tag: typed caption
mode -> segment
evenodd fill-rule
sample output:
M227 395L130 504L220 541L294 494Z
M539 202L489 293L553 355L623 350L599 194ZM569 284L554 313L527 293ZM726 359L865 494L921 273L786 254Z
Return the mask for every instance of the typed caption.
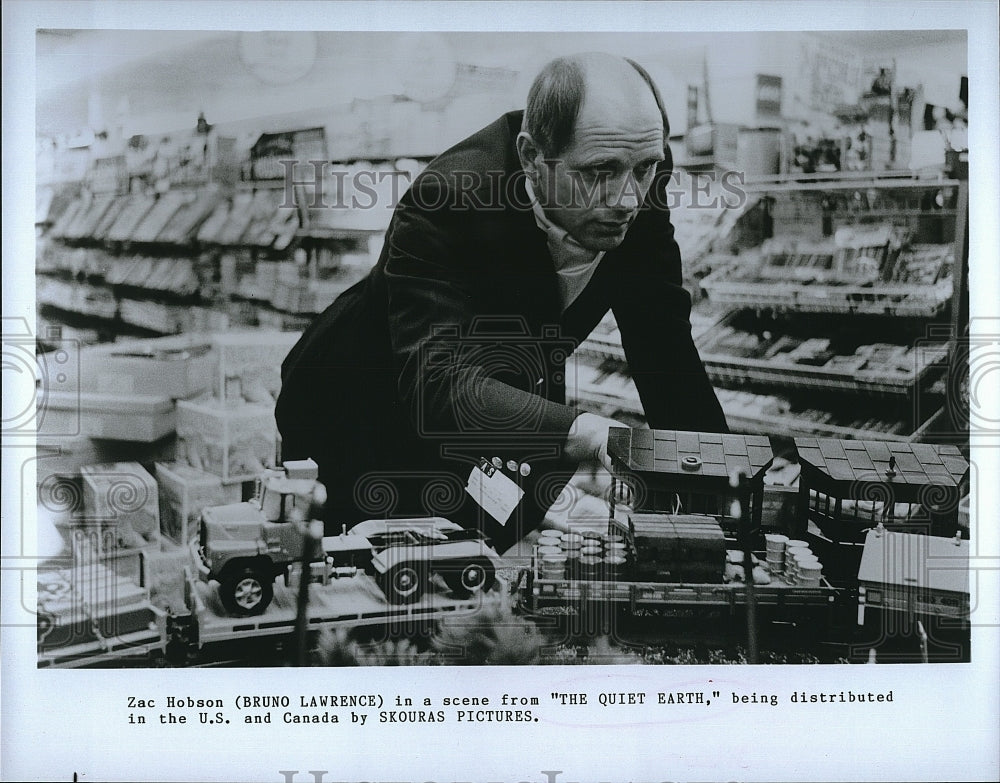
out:
M122 721L129 725L201 725L222 727L238 725L353 724L361 726L372 724L476 723L529 723L566 721L574 710L591 707L606 711L612 721L615 712L626 713L629 721L640 719L654 720L666 711L768 707L783 705L827 705L831 708L878 704L898 704L892 690L881 692L844 690L831 692L792 691L768 693L709 687L695 690L634 691L556 691L535 695L514 694L437 696L365 693L353 694L242 694L221 698L185 695L138 695L125 697Z

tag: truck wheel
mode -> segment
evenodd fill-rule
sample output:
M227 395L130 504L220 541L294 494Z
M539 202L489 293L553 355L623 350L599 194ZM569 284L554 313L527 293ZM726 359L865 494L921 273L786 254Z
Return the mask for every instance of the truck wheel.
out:
M417 601L423 593L426 580L425 569L413 563L403 562L392 567L379 579L380 585L388 600L393 603L412 603Z
M233 615L244 616L262 614L273 599L273 589L272 580L260 570L252 567L232 569L220 582L220 599L227 610Z
M475 593L488 591L494 585L496 577L494 565L486 558L476 558L461 566L450 569L443 573L446 584L458 597L464 598Z

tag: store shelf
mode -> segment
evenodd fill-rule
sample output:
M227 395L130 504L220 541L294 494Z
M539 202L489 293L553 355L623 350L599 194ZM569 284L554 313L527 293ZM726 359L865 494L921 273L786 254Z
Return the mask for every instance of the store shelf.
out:
M738 307L769 308L784 312L827 313L900 316L931 318L941 313L947 306L953 294L951 280L946 280L932 286L816 286L787 283L732 281L712 275L701 282L714 302Z
M733 265L708 275L700 282L710 300L718 304L740 308L769 308L782 312L890 315L932 318L947 308L953 293L951 274L953 258L951 245L932 246L922 245L903 248L894 254L889 241L878 246L836 247L832 242L825 245L773 245L762 252L758 263ZM871 265L871 279L862 282L857 268L861 259Z
M77 314L104 319L113 320L117 313L117 303L110 289L52 279L39 280L36 292L36 299L38 304Z
M946 177L942 174L931 178L920 176L909 170L888 170L867 175L862 172L831 172L811 174L798 173L765 177L751 177L746 179L745 185L748 192L756 194L766 194L811 191L825 191L892 188L890 189L926 189L932 187L956 187L960 181Z
M948 352L947 344L923 341L915 345L887 343L859 343L857 336L842 338L835 351L830 339L807 339L774 332L774 328L750 330L750 319L741 319L739 313L733 313L696 341L711 381L724 386L749 383L773 387L811 389L824 392L832 390L855 394L911 395L946 363Z
M753 392L721 389L717 393L730 427L735 431L791 437L811 435L849 439L904 441L920 438L916 431L912 434L906 432L906 422L902 419L894 421L878 417L853 414L844 412L836 413L818 408L808 407L808 402L796 402L786 396L757 394Z

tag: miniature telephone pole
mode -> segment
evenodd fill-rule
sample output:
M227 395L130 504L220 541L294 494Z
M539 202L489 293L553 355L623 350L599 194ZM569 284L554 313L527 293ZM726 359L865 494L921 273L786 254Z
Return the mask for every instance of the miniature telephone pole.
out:
M757 626L757 601L755 584L753 574L752 545L753 515L751 511L750 494L751 490L748 478L744 471L738 469L730 477L730 486L736 490L736 498L734 502L733 515L738 521L738 532L743 558L744 581L746 593L746 612L748 663L755 664L759 662Z
M323 533L322 510L326 500L326 491L322 484L316 482L310 500L303 527L303 542L301 559L295 628L295 664L301 667L308 666L308 605L312 563L323 556L321 544Z

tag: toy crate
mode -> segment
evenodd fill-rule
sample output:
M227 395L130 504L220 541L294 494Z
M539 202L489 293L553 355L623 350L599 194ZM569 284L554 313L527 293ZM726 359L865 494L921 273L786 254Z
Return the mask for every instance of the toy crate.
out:
M102 528L90 522L71 526L69 530L70 549L74 564L106 567L119 577L137 585L146 586L146 564L149 558L160 552L159 542L135 546L123 546L119 544L120 539L113 528Z
M970 610L969 541L960 537L948 538L876 529L867 532L858 573L859 593L865 598L860 607L876 608L914 614L947 616L955 618L967 618Z
M163 536L179 545L186 545L197 533L199 516L202 509L208 506L236 503L242 500L242 484L224 484L220 477L202 471L180 462L157 462L154 467L159 488L160 528Z
M714 517L692 515L632 514L630 520L636 551L636 580L646 582L722 583L726 555L726 545L723 529Z
M175 431L175 414L174 401L168 397L145 395L121 395L75 392L48 392L38 397L37 430L40 436L73 436L84 435L95 438L152 443Z
M214 344L218 357L218 372L215 382L215 394L222 400L238 400L245 399L249 402L271 404L276 398L281 386L280 370L282 362L301 334L297 332L286 332L267 330L256 330L215 335Z
M62 570L40 572L38 576L38 644L40 649L50 649L96 641L120 638L129 634L148 629L155 621L147 590L98 563L89 563Z
M277 432L272 405L242 404L222 401L208 398L195 401L178 401L178 447L177 460L220 477L225 482L238 482L256 478L265 465L274 460Z
M101 533L97 538L96 552L103 554L113 549L138 549L151 545L159 546L160 528L158 489L156 481L138 462L120 462L85 465L82 470L85 516L81 524Z

